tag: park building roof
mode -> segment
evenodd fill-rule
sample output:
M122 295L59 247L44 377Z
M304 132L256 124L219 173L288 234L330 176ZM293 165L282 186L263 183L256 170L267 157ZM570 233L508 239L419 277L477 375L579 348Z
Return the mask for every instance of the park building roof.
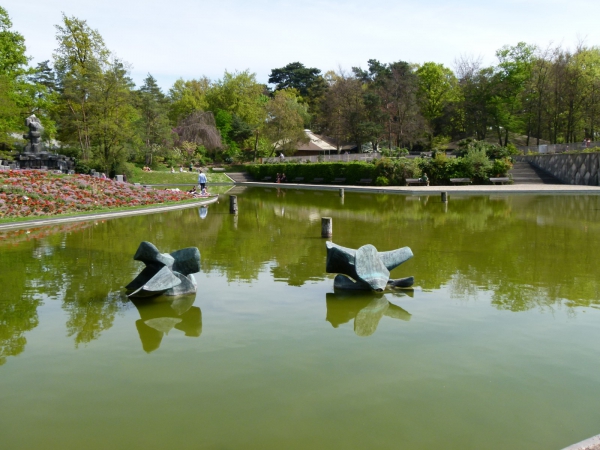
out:
M307 143L299 143L295 155L301 156L333 153L337 152L337 146L334 138L329 137L322 135L318 135L307 129L303 130L310 141ZM344 144L340 146L340 151L353 151L356 149L356 145L352 144Z

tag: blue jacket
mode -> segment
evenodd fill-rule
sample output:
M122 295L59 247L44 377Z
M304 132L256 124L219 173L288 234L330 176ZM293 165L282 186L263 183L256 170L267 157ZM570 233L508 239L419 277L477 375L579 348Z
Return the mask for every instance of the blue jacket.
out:
M200 173L198 177L198 184L206 183L207 181L206 175L204 173Z

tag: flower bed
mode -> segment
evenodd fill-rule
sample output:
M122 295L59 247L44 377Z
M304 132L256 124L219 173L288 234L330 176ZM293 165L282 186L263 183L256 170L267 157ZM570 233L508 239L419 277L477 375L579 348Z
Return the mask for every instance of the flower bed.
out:
M185 192L157 190L148 189L143 187L84 175L63 176L35 170L12 170L0 172L0 218L13 218L33 216L61 214L112 208L149 205L180 201L191 198L189 194Z

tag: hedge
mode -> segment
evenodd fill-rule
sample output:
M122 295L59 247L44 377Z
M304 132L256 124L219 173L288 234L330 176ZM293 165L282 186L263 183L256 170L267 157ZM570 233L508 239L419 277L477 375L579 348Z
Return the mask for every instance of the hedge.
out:
M360 162L326 162L305 164L289 163L247 165L247 171L257 180L261 180L266 177L270 177L274 180L278 174L285 173L288 183L299 177L304 177L304 182L309 183L316 178L323 178L324 182L332 182L336 178L346 178L346 184L357 184L362 179L373 179L375 185L405 185L406 178L417 178L426 173L432 185L450 185L450 178L471 178L474 184L482 184L489 183L489 177L502 176L513 166L509 158L491 160L482 152L471 152L464 157L448 158L444 155L438 155L434 158L381 158L374 163Z
M252 165L247 166L247 171L257 180L261 180L265 177L270 176L274 181L277 174L285 173L287 180L292 181L298 177L303 177L305 182L310 182L315 178L323 178L325 182L331 182L336 178L346 178L346 183L351 184L356 184L362 179L369 178L376 179L375 165L371 163L361 162L351 162L349 163L337 162L332 163L326 162L320 163L303 164L291 163Z

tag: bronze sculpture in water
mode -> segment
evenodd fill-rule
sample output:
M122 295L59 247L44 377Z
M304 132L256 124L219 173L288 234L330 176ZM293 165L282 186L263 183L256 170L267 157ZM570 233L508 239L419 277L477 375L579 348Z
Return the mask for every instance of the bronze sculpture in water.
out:
M170 253L160 253L152 243L144 241L140 245L134 256L134 260L145 262L146 268L125 288L131 292L127 295L132 298L152 297L163 294L170 296L195 293L197 289L196 282L192 274L199 272L200 268L200 253L197 247L187 248Z
M409 246L386 252L378 252L374 246L369 244L363 246L356 250L340 246L329 241L326 242L327 252L326 272L339 274L334 278L334 288L345 290L371 290L380 292L387 288L404 287L411 287L414 282L413 276L394 280L389 278L391 270L414 256Z

